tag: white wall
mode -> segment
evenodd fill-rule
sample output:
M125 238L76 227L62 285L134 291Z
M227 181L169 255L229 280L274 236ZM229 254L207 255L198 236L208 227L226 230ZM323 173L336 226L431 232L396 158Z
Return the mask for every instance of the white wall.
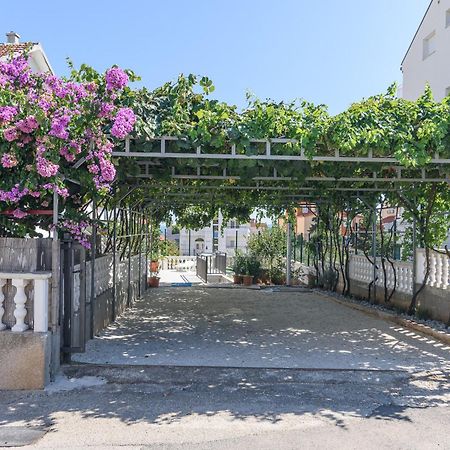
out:
M403 77L403 85L402 90L404 99L416 100L423 93L426 83L430 84L436 100L441 101L446 95L446 89L450 87L450 27L446 23L446 17L447 11L450 11L450 0L433 0L431 5L402 65ZM424 59L424 40L435 31L435 52Z
M218 252L224 252L233 257L235 253L236 235L236 230L238 233L238 249L242 251L246 251L248 239L252 231L249 224L242 224L237 228L225 227L222 231L222 223L223 219L220 213L218 220ZM204 243L204 253L212 253L213 245L213 233L212 222L211 225L200 230L190 230L190 254L189 251L189 230L183 228L180 232L180 242L179 240L180 255L194 255L197 253L196 248L196 239L203 239ZM234 245L230 246L231 242Z

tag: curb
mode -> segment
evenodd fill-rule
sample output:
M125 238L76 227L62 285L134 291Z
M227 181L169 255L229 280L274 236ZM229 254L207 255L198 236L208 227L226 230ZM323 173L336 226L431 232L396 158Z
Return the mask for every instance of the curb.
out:
M400 317L393 313L376 309L342 300L316 290L317 293L326 298L339 304L364 313L371 316L396 324L415 331L437 340L450 346L450 333L440 331L419 323L413 320Z

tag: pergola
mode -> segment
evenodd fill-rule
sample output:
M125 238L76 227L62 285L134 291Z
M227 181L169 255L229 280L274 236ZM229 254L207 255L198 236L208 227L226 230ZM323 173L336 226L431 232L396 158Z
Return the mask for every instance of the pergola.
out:
M115 147L113 157L132 159L138 167L138 171L129 178L132 189L143 189L146 203L156 203L169 208L180 204L203 205L207 202L220 202L222 192L232 192L237 201L245 191L261 197L259 207L269 206L271 199L285 201L287 206L299 202L316 205L327 201L326 193L339 192L366 202L366 197L384 193L400 191L419 184L450 183L450 159L435 154L424 167L414 168L402 166L395 156L380 155L370 148L365 156L354 156L336 149L333 154L307 155L300 141L285 138L253 139L245 148L232 143L221 149L191 145L186 139L170 136L148 139L126 139L122 147ZM291 248L289 243L287 258L287 280L289 284L291 271L290 264ZM376 215L372 234L375 241ZM327 172L335 173L337 168L342 175L331 175ZM246 174L250 162L251 175ZM291 231L288 224L288 244ZM374 265L374 279L376 276L376 266ZM367 203L368 207L375 206Z

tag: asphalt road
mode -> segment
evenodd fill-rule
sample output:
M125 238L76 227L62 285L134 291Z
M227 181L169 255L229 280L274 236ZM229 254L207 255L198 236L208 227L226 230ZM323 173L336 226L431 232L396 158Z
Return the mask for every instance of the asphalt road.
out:
M64 374L44 392L0 392L0 446L24 445L31 449L213 449L281 449L450 449L450 353L448 347L421 335L345 307L312 292L265 292L196 288L192 289L161 289L140 302L88 346L88 352L77 359L83 362L64 367Z

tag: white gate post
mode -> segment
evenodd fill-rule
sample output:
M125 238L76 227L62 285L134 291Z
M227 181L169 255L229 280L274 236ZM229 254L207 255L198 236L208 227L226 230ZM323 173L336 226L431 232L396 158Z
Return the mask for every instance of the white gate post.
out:
M34 330L36 332L47 332L48 330L48 279L34 279Z
M3 288L6 283L6 279L0 278L0 331L2 331L6 329L6 324L3 323L2 320L5 310L3 306L3 303L5 298L3 292Z

